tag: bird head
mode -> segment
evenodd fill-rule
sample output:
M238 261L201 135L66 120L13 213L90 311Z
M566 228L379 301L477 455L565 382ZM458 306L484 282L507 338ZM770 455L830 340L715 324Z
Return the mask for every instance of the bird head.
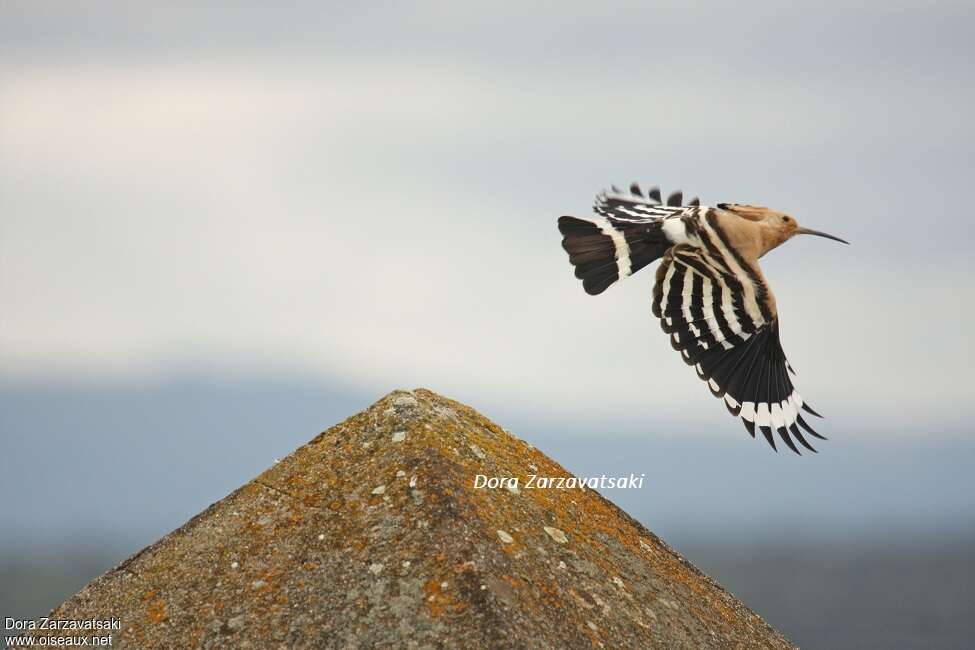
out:
M761 256L797 235L814 235L849 244L846 240L823 232L800 226L796 219L787 214L764 207L739 204L719 204L719 208L729 211L742 218L760 225L761 244L759 256Z

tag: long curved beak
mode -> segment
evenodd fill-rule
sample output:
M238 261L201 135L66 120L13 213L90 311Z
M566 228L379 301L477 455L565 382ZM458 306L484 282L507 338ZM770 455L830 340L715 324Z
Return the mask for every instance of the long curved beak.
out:
M849 242L840 238L823 232L801 227L800 227L795 231L799 234L813 235L822 237L837 241L845 244L849 244Z

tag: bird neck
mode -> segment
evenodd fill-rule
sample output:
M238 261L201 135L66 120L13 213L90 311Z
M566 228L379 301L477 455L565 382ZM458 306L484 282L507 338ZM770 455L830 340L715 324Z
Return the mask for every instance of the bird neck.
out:
M765 222L760 222L755 225L759 225L760 249L759 257L763 256L789 239L790 235L784 232L781 228Z
M762 222L743 218L731 212L725 211L720 211L717 216L719 225L728 243L742 259L754 267L758 259L768 251L769 235L765 226Z

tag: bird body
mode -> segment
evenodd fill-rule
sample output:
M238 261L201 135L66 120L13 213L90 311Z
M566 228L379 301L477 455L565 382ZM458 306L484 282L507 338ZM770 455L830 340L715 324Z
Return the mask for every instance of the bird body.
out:
M815 452L801 431L822 439L802 417L800 410L819 416L797 393L789 375L794 374L781 348L775 298L757 262L761 257L799 233L844 240L802 227L789 215L760 206L720 203L713 207L701 205L697 198L682 206L682 193L674 192L664 205L658 189L651 189L645 196L635 183L627 194L615 188L598 195L594 208L599 217L586 219L566 215L558 219L564 247L587 293L596 295L658 259L663 259L656 273L652 309L675 348L735 416L740 417L753 437L757 426L774 450L774 430L789 448L799 453L794 441Z

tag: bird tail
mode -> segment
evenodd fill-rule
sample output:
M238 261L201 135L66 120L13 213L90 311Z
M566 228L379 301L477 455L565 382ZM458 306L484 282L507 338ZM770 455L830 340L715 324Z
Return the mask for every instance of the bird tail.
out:
M575 276L583 281L584 290L591 295L599 294L615 283L633 274L660 257L672 244L666 239L659 220L630 223L616 222L598 218L586 219L563 215L558 221L559 229L563 236L562 244L575 268Z

